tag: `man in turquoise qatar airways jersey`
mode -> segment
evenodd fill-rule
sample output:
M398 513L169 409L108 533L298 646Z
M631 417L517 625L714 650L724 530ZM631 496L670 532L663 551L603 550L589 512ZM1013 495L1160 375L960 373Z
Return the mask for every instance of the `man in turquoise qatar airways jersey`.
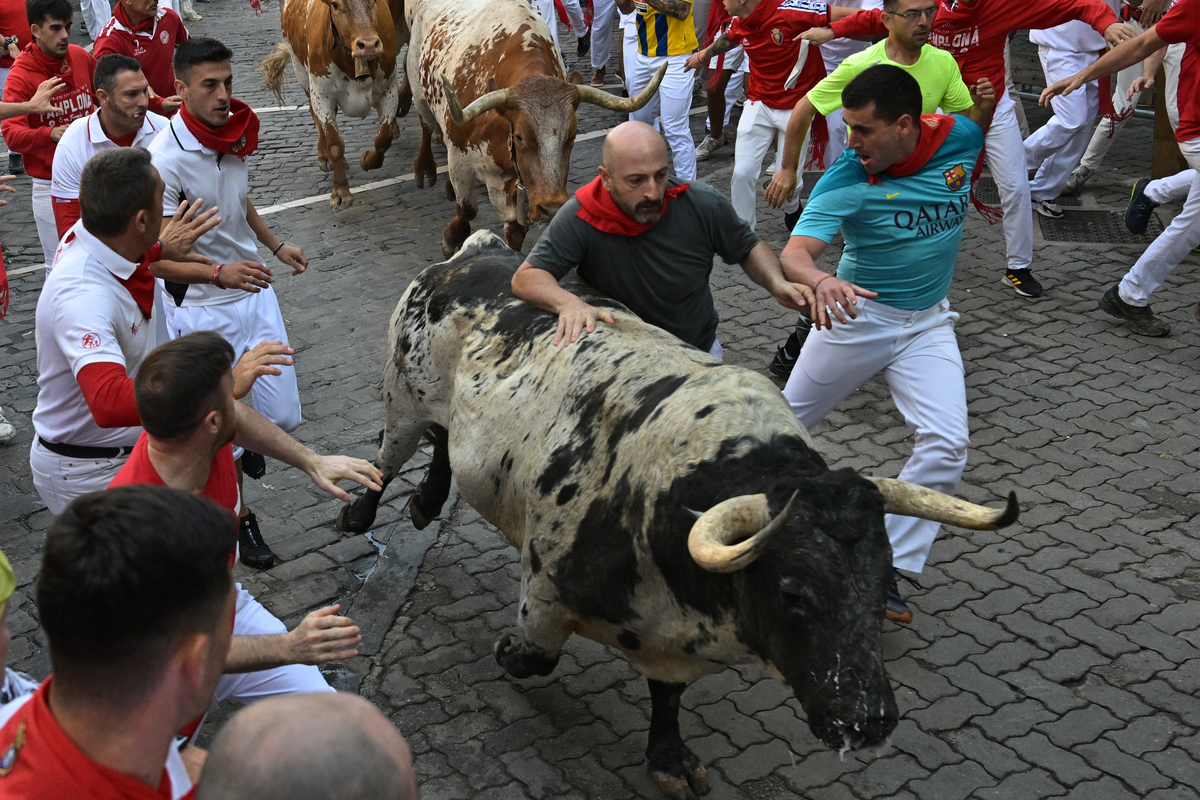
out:
M848 148L818 183L780 260L788 280L810 286L815 291L814 325L783 392L800 420L810 430L836 405L876 374L883 373L897 406L915 436L914 453L900 474L901 479L953 494L966 464L968 433L964 371L954 332L957 317L945 297L953 277L964 221L970 207L970 174L985 140L981 128L965 116L921 115L922 97L917 81L896 66L878 65L859 74L843 91L844 118L850 129ZM886 522L895 568L921 573L938 529L938 522L888 514ZM846 244L836 277L823 272L813 263L840 229ZM888 597L888 619L908 623L912 617L893 580ZM995 104L993 89L978 101Z

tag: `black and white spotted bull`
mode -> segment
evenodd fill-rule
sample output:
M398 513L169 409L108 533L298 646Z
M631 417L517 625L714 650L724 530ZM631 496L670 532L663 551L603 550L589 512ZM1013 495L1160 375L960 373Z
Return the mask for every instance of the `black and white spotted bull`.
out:
M616 320L568 347L552 345L558 318L512 297L509 282L523 258L489 232L478 232L451 261L426 269L408 288L391 319L385 381L386 425L376 463L389 482L428 434L434 443L433 463L408 509L419 528L441 511L453 472L463 497L520 550L523 570L516 634L503 635L495 645L496 660L515 678L550 674L572 632L621 650L648 678L653 707L647 754L652 775L666 794L679 799L708 791L704 769L679 736L679 697L688 682L733 664L758 663L796 692L814 734L831 747L857 748L881 743L897 724L897 709L881 657L880 636L892 560L883 515L893 511L985 530L1007 525L1017 518L1015 497L1000 511L971 505L921 487L828 468L776 387L766 377L715 361L582 284L574 287L591 304L611 310ZM338 523L344 530L365 531L373 522L380 494L372 492L343 508Z

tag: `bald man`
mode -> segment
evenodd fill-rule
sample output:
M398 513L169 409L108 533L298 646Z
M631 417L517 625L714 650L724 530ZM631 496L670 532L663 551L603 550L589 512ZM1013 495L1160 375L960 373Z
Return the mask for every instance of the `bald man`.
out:
M563 206L511 281L516 297L560 316L554 344L571 345L585 332L594 333L598 322L613 323L612 315L590 305L558 284L574 267L584 280L628 307L645 321L720 359L723 352L716 336L718 318L709 284L714 255L740 266L754 282L767 289L784 308L805 311L814 298L809 288L787 282L775 252L738 216L729 200L706 184L681 183L668 177L670 152L663 137L647 124L631 120L612 129L604 143L598 178L583 187Z
M418 800L419 794L409 748L393 724L371 704L356 695L338 694L299 694L265 700L238 712L214 739L201 778L196 800Z

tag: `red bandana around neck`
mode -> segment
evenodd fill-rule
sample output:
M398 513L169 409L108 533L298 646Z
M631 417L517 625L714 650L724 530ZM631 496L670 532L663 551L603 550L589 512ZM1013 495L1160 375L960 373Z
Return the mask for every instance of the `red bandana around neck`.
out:
M919 171L936 153L949 134L954 125L953 116L934 114L922 114L918 128L920 134L917 147L909 157L883 170L882 174L891 177L907 177ZM878 185L882 182L879 175L869 175L869 183Z
M226 123L218 128L213 128L191 115L185 104L180 106L179 113L184 123L201 144L224 154L237 156L243 160L257 149L260 123L257 116L248 105L233 97L230 101L231 115Z
M593 181L576 191L575 196L581 206L576 216L602 232L630 236L639 236L659 221L645 224L638 222L631 217L614 202L610 194L603 186L602 180L598 175ZM669 201L676 198L689 188L690 184L684 183L667 189L662 210L665 215Z
M147 32L152 34L154 30L156 21L156 17L153 16L140 24L134 25L129 18L127 13L122 3L118 1L113 11L113 15L117 21L135 33L140 32Z
M64 77L72 72L70 53L60 58L52 58L46 55L34 42L26 46L25 50L44 72L53 77Z

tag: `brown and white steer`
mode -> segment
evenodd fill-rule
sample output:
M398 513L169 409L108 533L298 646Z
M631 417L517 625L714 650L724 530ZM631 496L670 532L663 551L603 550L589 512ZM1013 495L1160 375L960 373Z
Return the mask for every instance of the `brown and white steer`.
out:
M470 222L477 215L476 180L485 182L492 205L505 225L506 243L519 251L531 221L548 221L567 200L566 178L576 131L576 110L580 103L591 103L625 114L643 107L657 90L662 70L636 98L620 98L581 83L579 72L569 76L547 25L524 0L409 0L405 11L411 33L406 69L422 125L422 144L413 169L419 187L435 185L438 171L430 148L433 129L441 130L448 154L449 176L448 196L456 201L456 217L443 232L442 251L448 257L457 251L470 233Z
M381 120L372 149L363 152L360 163L364 171L379 168L396 132L396 117L406 114L412 98L406 80L402 86L397 68L399 49L409 38L404 16L404 0L281 0L281 24L284 40L260 66L264 72L264 85L273 90L282 104L283 73L289 60L307 97L318 135L318 161L322 170L333 171L330 207L335 208L353 203L346 172L345 146L336 124L336 112L363 119L373 107Z

